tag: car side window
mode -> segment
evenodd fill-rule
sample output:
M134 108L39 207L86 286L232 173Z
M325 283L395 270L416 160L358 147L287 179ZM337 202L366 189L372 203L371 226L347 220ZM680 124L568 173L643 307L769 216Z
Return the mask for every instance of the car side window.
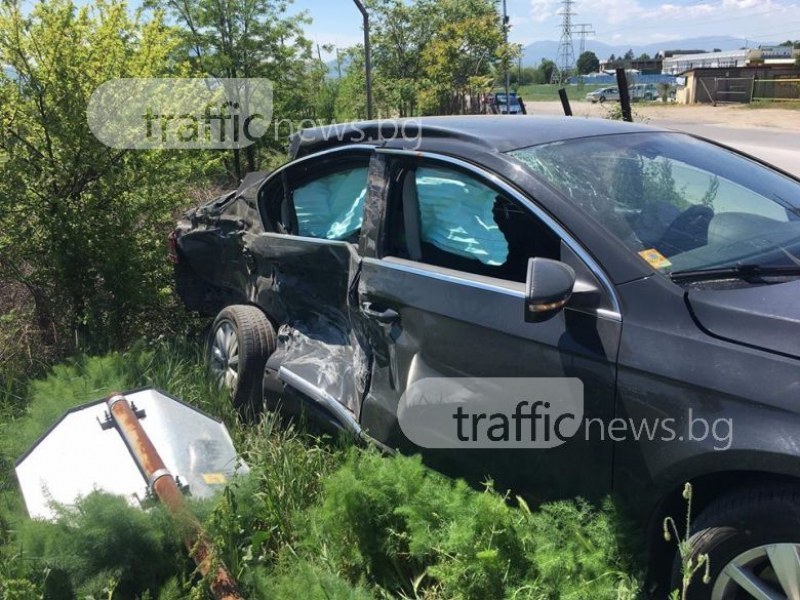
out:
M368 166L360 166L325 174L291 189L290 198L296 219L293 232L301 236L332 240L351 240L357 237L362 226L364 206L367 190Z
M528 260L533 257L560 258L560 238L524 207L466 172L436 166L421 166L401 170L396 176L389 202L389 222L385 251L388 255L473 274L517 282L526 282Z

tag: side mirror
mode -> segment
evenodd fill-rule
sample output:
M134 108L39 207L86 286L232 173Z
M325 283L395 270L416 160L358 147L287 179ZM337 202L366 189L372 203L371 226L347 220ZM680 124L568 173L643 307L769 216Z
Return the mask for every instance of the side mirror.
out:
M536 323L547 321L557 315L566 305L572 296L576 281L576 274L573 268L562 262L543 258L531 258L528 264L528 272L526 288L525 311L525 322Z

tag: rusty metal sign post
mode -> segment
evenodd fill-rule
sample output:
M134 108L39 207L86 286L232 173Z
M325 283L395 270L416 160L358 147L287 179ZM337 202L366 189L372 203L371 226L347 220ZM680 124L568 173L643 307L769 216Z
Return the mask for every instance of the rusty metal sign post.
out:
M214 563L212 550L199 523L192 514L175 479L166 467L158 452L140 423L139 418L124 395L113 395L107 402L111 417L143 474L147 478L149 486L176 521L180 531L184 532L184 541L201 574L207 578L214 568ZM220 600L242 600L242 596L238 593L235 582L225 566L221 565L216 567L210 586L214 597Z
M211 497L235 474L247 472L247 466L238 459L231 438L223 424L193 407L152 389L125 394L115 394L107 399L73 409L66 414L17 462L16 471L29 513L34 518L54 519L57 515L56 505L68 505L96 490L124 496L133 504L142 502L141 492L154 494L174 519L199 572L210 580L211 591L217 600L242 600L233 577L217 558L200 524L191 512L186 499L187 492L196 497Z

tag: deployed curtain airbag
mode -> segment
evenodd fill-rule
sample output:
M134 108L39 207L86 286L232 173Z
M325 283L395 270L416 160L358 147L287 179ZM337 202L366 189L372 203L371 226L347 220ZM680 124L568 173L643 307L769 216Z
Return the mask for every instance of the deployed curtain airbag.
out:
M362 225L368 169L364 167L333 174L316 180L294 191L293 200L299 229L297 233L301 236L334 240L347 239L359 231Z
M481 185L468 176L456 172L430 168L419 168L416 173L416 179L422 227L422 240L440 249L460 256L479 260L483 264L497 266L505 264L509 252L506 238L495 222L493 210L497 194L489 188Z

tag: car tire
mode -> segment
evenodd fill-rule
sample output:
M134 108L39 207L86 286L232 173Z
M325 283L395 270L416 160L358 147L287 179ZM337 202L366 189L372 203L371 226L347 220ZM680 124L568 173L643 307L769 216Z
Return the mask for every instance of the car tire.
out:
M276 348L276 334L273 326L264 313L256 307L247 305L233 305L225 308L217 316L211 328L207 348L208 363L213 377L220 389L226 388L230 391L232 403L240 412L257 412L262 405L262 381L266 361Z
M756 596L746 591L747 586L765 586L777 597L796 597L800 587L800 487L776 487L737 493L721 498L708 507L692 526L690 541L694 563L702 553L709 555L710 581L707 585L702 581L703 569L695 575L689 588L688 598L692 600L731 600ZM681 570L680 557L676 557L672 573L672 590L681 588Z
M604 96L602 96L599 98L599 102L602 104L605 103L606 99Z

